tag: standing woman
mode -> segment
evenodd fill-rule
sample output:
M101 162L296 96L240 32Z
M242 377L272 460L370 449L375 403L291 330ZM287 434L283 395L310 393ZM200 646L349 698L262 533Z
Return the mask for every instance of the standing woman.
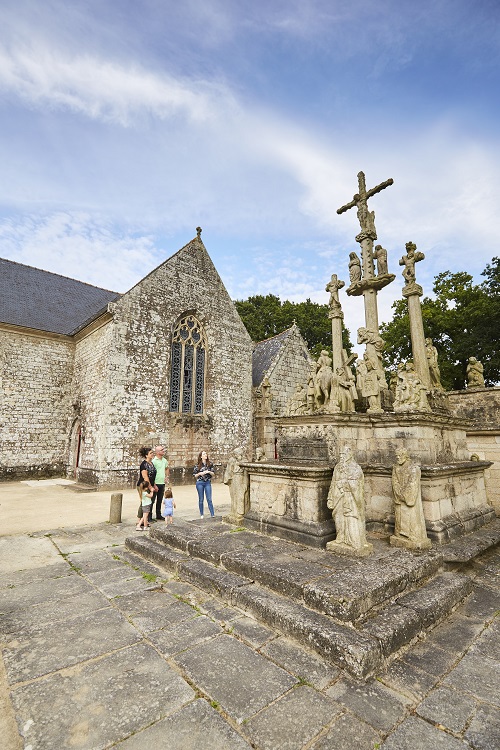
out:
M152 461L155 454L152 448L148 447L141 447L139 453L143 460L140 465L140 469L139 478L137 484L138 492L142 500L142 491L140 485L143 481L148 481L154 493L158 491L158 487L156 486L155 481L157 470ZM150 510L149 524L153 521L151 512ZM140 508L140 515L138 511L138 517L142 518L142 508Z
M197 463L194 467L193 474L196 479L196 486L198 494L200 517L204 519L204 496L205 494L211 517L214 517L214 510L212 502L212 491L211 480L215 473L213 464L211 463L206 451L199 452Z

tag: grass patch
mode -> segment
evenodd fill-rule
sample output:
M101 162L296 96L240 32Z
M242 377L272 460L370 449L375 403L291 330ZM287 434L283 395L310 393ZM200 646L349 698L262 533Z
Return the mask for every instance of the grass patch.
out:
M156 575L151 574L143 572L140 573L144 580L145 580L152 583L156 583L157 581L158 576Z
M229 533L236 533L245 531L247 530L243 527L237 527L233 529L232 530L231 528Z

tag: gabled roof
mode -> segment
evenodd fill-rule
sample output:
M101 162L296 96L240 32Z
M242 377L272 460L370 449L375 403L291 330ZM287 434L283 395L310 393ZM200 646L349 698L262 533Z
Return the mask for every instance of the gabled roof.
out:
M292 327L273 337L257 343L253 351L252 360L252 383L253 387L260 386L264 378L279 355L280 351L294 331L295 323Z
M122 296L118 293L100 288L63 276L4 259L0 259L0 322L58 334L72 335L105 311L109 302L115 301Z

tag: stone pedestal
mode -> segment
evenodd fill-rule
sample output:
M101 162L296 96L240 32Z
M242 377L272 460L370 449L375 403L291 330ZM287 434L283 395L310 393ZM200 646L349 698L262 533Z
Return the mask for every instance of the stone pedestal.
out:
M392 535L390 537L390 544L396 547L403 548L411 550L420 550L427 549L431 548L432 544L430 539L420 542L415 542L400 536Z
M369 556L373 550L373 545L369 543L366 544L362 547L357 549L351 546L340 543L338 543L334 540L326 543L326 550L335 554L351 557L360 557L360 558Z
M423 292L422 287L415 282L404 287L402 291L403 296L407 298L409 317L413 359L415 370L421 381L430 389L431 387L424 332L421 307L419 298Z

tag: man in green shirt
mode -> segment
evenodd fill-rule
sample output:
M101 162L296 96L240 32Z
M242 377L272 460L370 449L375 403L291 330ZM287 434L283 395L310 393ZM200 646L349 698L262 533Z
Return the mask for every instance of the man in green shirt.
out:
M155 448L155 455L151 461L157 470L155 482L157 489L157 491L153 493L151 514L153 514L156 500L156 520L158 521L163 520L161 513L162 502L166 484L170 484L170 474L169 465L164 455L166 449L161 445L157 445Z

